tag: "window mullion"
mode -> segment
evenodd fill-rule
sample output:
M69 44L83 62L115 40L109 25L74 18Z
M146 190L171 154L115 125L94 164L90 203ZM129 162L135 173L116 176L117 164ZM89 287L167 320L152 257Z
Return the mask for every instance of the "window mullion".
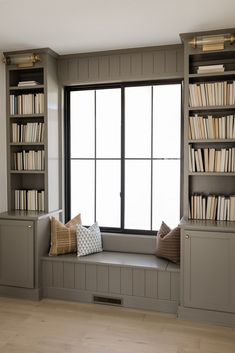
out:
M151 201L150 210L150 228L152 231L152 223L153 217L152 213L153 209L153 85L151 88L151 188L150 203Z
M97 165L96 161L97 153L97 129L96 112L96 90L94 90L94 219L96 223L96 207L97 201L96 196L97 192Z
M121 213L120 211L121 217L121 229L124 230L125 218L125 89L123 85L121 88L121 196Z

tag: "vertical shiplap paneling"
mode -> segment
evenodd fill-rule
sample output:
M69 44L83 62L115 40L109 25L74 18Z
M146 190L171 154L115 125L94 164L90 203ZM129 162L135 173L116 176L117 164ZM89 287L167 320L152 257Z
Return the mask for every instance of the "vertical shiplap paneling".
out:
M75 285L75 267L74 263L65 263L64 261L64 288L74 289Z
M81 290L85 290L86 286L85 285L86 281L85 264L75 264L75 288Z
M53 287L62 288L63 288L63 262L53 262L53 270L52 268L53 276Z
M110 55L110 80L115 80L119 78L120 76L120 55Z
M146 297L151 298L157 298L158 294L158 272L156 271L150 270L146 270L145 273L145 293Z
M86 57L81 57L83 58L79 58L78 66L79 80L79 81L83 82L85 81L89 81L89 71L88 58Z
M142 73L142 57L141 53L133 53L131 56L131 75L135 77L140 77Z
M163 271L159 271L158 274L158 299L170 300L171 294L170 272Z
M153 53L154 57L153 56L154 64L154 74L159 74L157 75L163 76L165 72L165 52L164 50L160 50Z
M110 59L108 55L106 56L100 56L99 59L99 79L102 81L106 81L110 79Z
M78 60L77 58L73 58L69 60L68 61L68 71L69 81L73 80L78 81Z
M178 301L179 299L180 283L179 273L175 272L171 272L170 275L171 273L171 300L175 300Z
M147 75L148 76L153 75L154 70L154 66L153 53L151 52L144 52L143 55L143 75Z
M130 268L121 268L121 294L132 295L133 282L132 269Z
M89 78L90 80L95 81L99 79L99 62L98 57L89 57L88 62Z
M130 54L121 54L120 57L120 73L121 77L127 77L127 78L131 76L131 59Z
M176 77L183 78L183 46L179 46L156 47L137 50L132 51L128 50L115 51L108 53L94 53L81 56L63 57L59 60L59 75L61 83L67 85L71 84L88 83L90 82L97 83L134 80L156 79L161 78Z
M184 69L184 55L183 50L179 50L179 48L176 53L177 53L176 59L177 61L177 65L176 63L177 68L177 72L179 73L183 73Z
M68 64L69 60L67 59L63 59L58 61L58 70L59 76L58 74L60 82L65 83L69 81L68 68ZM72 80L71 82L73 82Z
M47 261L43 261L42 271L43 277L43 287L47 288L48 287L52 287L52 282L53 284L52 277L53 277L52 272L53 274L52 266L52 262Z
M136 296L144 297L145 295L145 270L143 269L135 269L134 267L133 272L133 295Z
M109 266L109 292L111 293L120 294L121 288L121 274L120 267L113 266Z
M176 50L166 50L165 57L165 72L168 73L173 73L177 71L177 57Z
M97 265L97 291L102 292L108 292L109 290L109 280L108 265L105 266L101 265Z
M85 273L86 279L86 290L96 291L97 289L97 278L96 265L87 264L85 269L86 275Z

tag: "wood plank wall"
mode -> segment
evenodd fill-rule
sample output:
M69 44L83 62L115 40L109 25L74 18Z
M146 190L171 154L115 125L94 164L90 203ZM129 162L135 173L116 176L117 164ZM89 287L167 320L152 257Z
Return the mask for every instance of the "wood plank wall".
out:
M120 82L131 81L171 79L178 79L183 78L183 45L169 45L166 46L121 50L93 53L69 55L60 56L58 60L58 72L60 81L62 86L85 84Z

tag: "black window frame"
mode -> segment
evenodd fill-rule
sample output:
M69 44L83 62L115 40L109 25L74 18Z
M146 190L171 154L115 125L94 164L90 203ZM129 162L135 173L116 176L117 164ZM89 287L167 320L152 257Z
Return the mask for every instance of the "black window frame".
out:
M64 150L65 156L64 161L65 173L64 171L65 183L64 191L65 209L65 222L69 221L71 218L71 172L70 163L71 159L70 142L70 93L74 91L108 89L117 88L121 88L121 169L121 190L120 194L121 200L120 205L121 226L120 228L112 227L100 227L102 232L107 232L127 234L138 234L155 235L157 230L151 230L129 229L124 228L125 206L125 160L129 160L125 156L125 88L131 87L146 86L168 85L173 84L181 84L181 131L180 144L181 148L180 155L180 165L180 198L179 202L180 218L182 217L183 203L182 204L183 196L183 138L184 134L183 113L183 83L182 79L165 79L163 80L140 81L130 82L114 83L100 84L84 85L68 86L64 87ZM152 158L153 142L151 148L151 158L140 158L144 160L151 160L151 164L155 158ZM151 224L152 222L152 174L151 176ZM151 126L151 134L153 134L153 126ZM153 125L153 113L152 116L152 120L151 125ZM151 167L151 175L153 170L152 165ZM111 160L116 158L108 158ZM94 196L96 199L96 191ZM153 105L151 109L153 110Z

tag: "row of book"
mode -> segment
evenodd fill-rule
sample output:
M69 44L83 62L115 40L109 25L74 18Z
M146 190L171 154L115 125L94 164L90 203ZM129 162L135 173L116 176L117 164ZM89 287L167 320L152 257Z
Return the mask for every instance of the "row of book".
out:
M215 148L202 148L195 149L189 144L189 172L223 172L227 173L231 172L235 172L235 147L226 149L227 148L223 148L219 150L215 150Z
M223 80L223 82L201 83L189 84L189 107L202 107L212 106L235 105L235 81L228 82Z
M45 151L43 150L36 151L32 150L27 151L23 150L22 152L14 152L13 155L13 166L14 170L22 171L23 170L44 170L45 168Z
M11 94L10 97L10 115L34 114L43 114L44 112L44 93L37 93L33 94L27 94L17 95Z
M199 194L200 195L192 195L190 199L189 216L190 219L214 220L223 221L235 221L235 194L227 197L223 195L209 195L207 196Z
M30 123L22 124L12 123L12 142L14 143L27 142L35 143L44 141L45 127L44 123Z
M45 211L45 199L44 190L15 190L15 208L16 210L37 211Z
M210 115L206 117L196 115L189 117L189 139L197 139L195 140L202 139L235 139L235 116L231 115L220 117L214 117Z

